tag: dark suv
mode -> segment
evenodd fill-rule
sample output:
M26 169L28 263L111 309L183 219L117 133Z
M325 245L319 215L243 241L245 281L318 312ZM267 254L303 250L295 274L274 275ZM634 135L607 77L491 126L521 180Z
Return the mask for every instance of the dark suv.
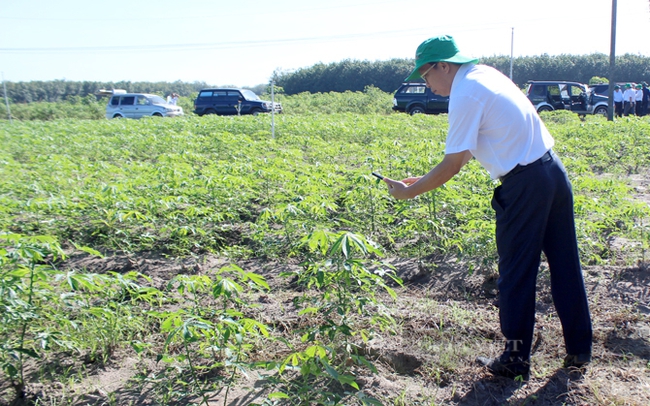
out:
M448 112L449 97L439 96L433 93L426 87L424 83L412 83L408 82L402 84L395 94L393 101L393 110L412 114L426 113L431 114Z
M194 102L194 113L200 116L207 114L229 115L248 114L256 115L260 113L269 113L274 107L276 113L282 113L282 108L281 104L277 102L273 103L269 101L261 100L253 91L245 89L226 88L202 89Z
M604 96L608 96L609 88L609 84L607 83L605 84L600 84L590 85L589 87L595 94ZM616 82L616 85L620 86L621 89L624 90L626 83L632 83L632 87L635 84L631 82Z
M603 95L596 94L589 86L581 83L565 81L529 81L526 90L526 95L539 112L557 110L567 110L572 111L580 115L593 114L607 115L608 109L608 97Z

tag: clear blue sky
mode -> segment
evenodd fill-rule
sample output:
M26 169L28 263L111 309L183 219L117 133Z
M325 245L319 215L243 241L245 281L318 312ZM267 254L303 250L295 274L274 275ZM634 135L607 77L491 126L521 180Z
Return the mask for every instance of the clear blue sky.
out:
M419 43L433 35L446 34L454 35L462 52L475 56L510 55L512 42L515 55L609 53L612 0L332 0L325 1L291 0L127 0L102 1L91 0L0 0L0 69L6 81L54 80L135 81L203 81L210 85L251 86L268 82L274 71L290 71L320 63L338 62L346 59L375 61L396 58L412 58ZM618 0L616 52L650 55L650 3L646 0Z

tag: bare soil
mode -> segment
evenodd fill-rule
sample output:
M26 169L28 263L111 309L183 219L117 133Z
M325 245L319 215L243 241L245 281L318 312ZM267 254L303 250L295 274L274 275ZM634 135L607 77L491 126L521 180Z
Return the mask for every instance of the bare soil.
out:
M546 267L542 265L538 282L536 341L532 356L532 374L527 382L492 377L473 361L477 355L498 355L502 349L496 306L496 275L477 274L469 275L465 266L421 262L411 259L392 259L393 263L404 283L391 307L400 328L393 334L382 334L367 343L366 353L378 369L377 375L358 369L358 382L365 393L382 400L384 404L423 405L650 405L650 270L643 264L636 266L586 266L584 272L594 323L594 360L583 374L561 368L561 360L564 355L561 329L552 304ZM157 367L153 362L141 359L133 352L125 350L100 367L86 369L86 378L74 383L31 383L26 387L30 397L43 399L68 398L66 402L51 404L98 405L152 405L151 395L141 388L137 390L128 382L143 369L154 373ZM96 272L137 270L153 278L154 285L161 288L174 276L180 273L196 274L219 268L226 263L222 258L206 257L199 259L170 260L153 255L134 258L114 255L103 259L86 256L70 258L66 266ZM268 325L292 325L297 314L289 310L293 296L287 278L278 277L281 271L291 270L295 265L246 261L238 264L241 268L264 275L271 286L271 292L256 297L261 320ZM231 406L261 403L270 390L265 383L264 375L260 372L239 376L238 384L230 389L226 404ZM224 405L225 390L212 396L211 405ZM268 349L268 353L282 354L282 349ZM67 360L72 366L82 360Z

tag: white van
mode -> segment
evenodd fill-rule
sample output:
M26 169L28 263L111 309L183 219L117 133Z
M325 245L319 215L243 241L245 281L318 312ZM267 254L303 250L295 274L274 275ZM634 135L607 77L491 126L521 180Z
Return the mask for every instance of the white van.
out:
M159 96L150 94L138 93L126 93L117 89L112 91L112 97L110 98L106 108L106 119L119 118L134 118L136 119L147 116L162 117L170 117L181 116L184 114L182 108L176 105L168 104L166 100Z

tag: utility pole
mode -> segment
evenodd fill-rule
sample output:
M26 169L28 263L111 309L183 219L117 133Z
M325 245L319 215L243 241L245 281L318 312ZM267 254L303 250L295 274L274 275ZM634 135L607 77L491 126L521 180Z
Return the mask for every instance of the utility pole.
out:
M271 103L272 107L271 114L271 122L272 138L275 138L275 119L274 121L275 116L275 112L274 91L274 81L275 80L271 79Z
M512 27L511 38L511 49L510 68L510 78L512 81L513 77L513 61L514 41L514 27Z
M617 0L612 0L612 9L611 32L610 54L609 75L609 85L608 94L609 98L608 103L608 121L613 121L614 113L614 106L613 97L615 82L616 75L615 74L615 51L617 8Z

